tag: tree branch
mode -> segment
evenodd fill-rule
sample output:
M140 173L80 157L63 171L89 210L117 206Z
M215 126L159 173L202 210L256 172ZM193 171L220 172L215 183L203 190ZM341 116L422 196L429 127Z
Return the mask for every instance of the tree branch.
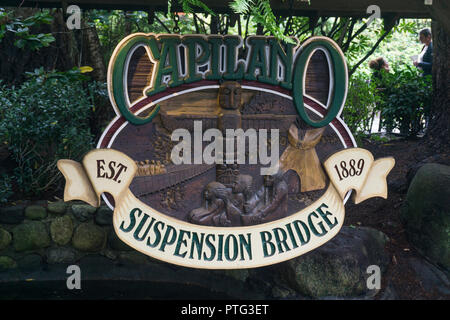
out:
M354 66L353 67L349 73L349 77L351 77L351 76L356 70L369 56L373 54L376 49L377 49L379 45L387 36L392 30L393 28L391 27L383 33L383 34L377 41L370 51Z
M345 53L347 51L352 41L368 27L366 23L364 23L353 35L349 34L346 42L342 49ZM354 28L351 28L351 32L353 29Z
M159 19L157 15L155 15L155 18L162 26L168 33L172 33L168 27Z

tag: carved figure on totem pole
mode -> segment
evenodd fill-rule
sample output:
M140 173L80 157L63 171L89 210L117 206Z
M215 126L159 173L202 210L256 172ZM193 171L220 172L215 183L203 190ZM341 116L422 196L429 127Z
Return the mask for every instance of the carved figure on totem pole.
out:
M236 142L234 137L228 138L226 136L226 129L237 129L242 128L241 101L241 87L238 82L230 81L226 81L220 86L218 96L218 105L220 109L218 120L218 129L222 131L224 146L231 144L236 148ZM216 170L217 181L222 182L226 187L231 187L236 180L239 173L239 165L238 165L234 155L234 150L230 150L232 154L228 157L225 151L223 154L223 164L217 165ZM230 163L226 161L227 158L234 158L234 163ZM227 141L227 139L232 139L232 141Z

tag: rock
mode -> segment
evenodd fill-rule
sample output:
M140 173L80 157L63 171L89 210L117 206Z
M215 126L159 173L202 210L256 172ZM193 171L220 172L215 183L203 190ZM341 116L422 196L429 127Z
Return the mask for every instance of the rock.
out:
M18 205L14 206L2 208L0 208L0 223L9 224L18 224L20 223L25 219L24 212L25 207L21 205Z
M23 251L44 248L50 245L50 238L46 226L42 222L38 221L31 221L19 225L15 227L12 231L13 235L13 245L16 251Z
M58 201L56 202L48 202L47 209L49 212L62 215L63 214L66 212L68 206L67 203L66 203L62 201Z
M390 260L385 252L384 247L388 238L381 232L374 229L362 227L357 228L343 227L338 235L324 245L311 252L283 263L277 271L282 284L294 290L301 295L316 298L329 296L342 297L355 297L364 295L369 292L366 282L368 277L367 268L371 265L378 265L383 273Z
M98 210L94 207L87 204L73 204L71 208L72 212L75 217L75 218L81 222L85 222L92 218L93 214Z
M34 271L39 270L42 264L42 257L38 254L29 254L17 260L17 264L19 268L20 269L26 271Z
M447 270L450 270L450 166L435 164L424 164L417 172L411 183L403 206L400 213L401 220L405 227L407 237L411 244L421 253L426 256L434 263L441 266Z
M10 243L12 238L10 233L2 228L0 226L0 251L4 249L9 246Z
M420 168L426 164L429 163L429 164L438 163L440 164L449 166L450 164L450 160L448 156L449 155L444 153L442 154L438 153L424 159L419 162L414 164L408 168L406 176L407 182L407 186L409 186Z
M121 251L129 251L134 250L133 248L129 246L121 240L118 237L114 231L115 230L111 230L109 233L108 238L108 243L110 247L114 250Z
M66 215L67 216L58 217L53 220L50 226L50 231L51 237L54 242L59 245L65 245L69 243L72 237L73 231L73 223L71 217Z
M101 206L97 211L95 214L95 222L99 225L103 226L112 225L113 217L113 211L106 206Z
M106 242L106 235L105 231L101 228L93 224L89 223L81 223L75 231L72 239L72 243L75 249L82 251L91 252L96 252L101 250L104 246Z
M424 289L428 292L438 292L444 295L450 295L450 282L446 274L425 260L411 257L408 262L411 267L415 271L416 275Z
M64 263L65 264L74 263L76 260L77 256L75 251L71 248L57 247L53 247L55 248L50 248L48 249L46 254L47 258L47 263L52 264Z
M407 183L406 179L396 179L398 180L390 181L389 180L388 185L389 191L393 191L398 193L402 193L402 194L406 193L407 189Z
M121 252L118 257L120 263L125 264L134 264L132 265L141 264L145 264L149 263L149 261L148 256L145 255L137 251L134 251L130 252Z
M17 268L17 263L11 258L7 256L0 256L0 271L15 268Z
M77 263L81 270L82 274L82 279L87 279L93 276L97 278L101 277L104 279L111 279L115 273L115 262L103 256L97 255L88 254L80 259Z
M223 271L225 275L233 278L239 281L244 282L249 278L249 273L248 269L228 269L230 270L225 270Z
M287 288L276 286L275 285L272 289L272 296L276 299L286 299L295 296L295 292L292 290Z
M25 208L25 217L32 220L41 220L46 218L47 216L47 211L44 207L37 205L32 205Z
M103 255L109 259L113 260L117 259L117 255L113 250L107 249L105 251L104 249Z

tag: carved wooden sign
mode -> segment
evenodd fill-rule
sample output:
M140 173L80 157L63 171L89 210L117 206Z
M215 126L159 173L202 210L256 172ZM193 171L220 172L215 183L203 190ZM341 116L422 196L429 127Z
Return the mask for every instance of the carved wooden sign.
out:
M251 268L277 263L303 254L325 243L338 233L343 224L345 212L344 204L353 189L356 204L374 196L387 197L386 177L394 164L394 158L374 159L369 151L358 148L349 130L340 117L346 98L348 78L345 59L339 47L329 38L313 37L301 44L282 43L271 37L250 37L244 42L239 36L227 36L134 34L125 38L116 48L110 61L108 73L108 86L111 103L117 114L99 140L97 148L86 155L81 164L71 160L60 160L57 165L67 180L64 197L65 201L79 199L98 207L102 198L114 210L113 225L119 238L135 249L157 259L187 267L217 269Z

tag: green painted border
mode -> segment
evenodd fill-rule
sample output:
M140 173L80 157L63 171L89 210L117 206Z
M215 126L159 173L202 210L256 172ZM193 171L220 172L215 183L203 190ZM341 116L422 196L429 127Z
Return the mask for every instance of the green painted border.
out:
M298 55L295 62L294 73L292 84L293 88L293 98L297 111L303 120L310 126L318 128L328 125L338 114L342 106L345 101L347 80L347 70L345 60L341 53L332 42L323 38L312 38L301 51ZM321 120L317 122L310 119L305 109L303 99L303 77L306 70L306 63L313 51L319 48L325 48L330 55L331 59L333 73L330 77L334 76L334 89L332 101L329 108L326 116Z

